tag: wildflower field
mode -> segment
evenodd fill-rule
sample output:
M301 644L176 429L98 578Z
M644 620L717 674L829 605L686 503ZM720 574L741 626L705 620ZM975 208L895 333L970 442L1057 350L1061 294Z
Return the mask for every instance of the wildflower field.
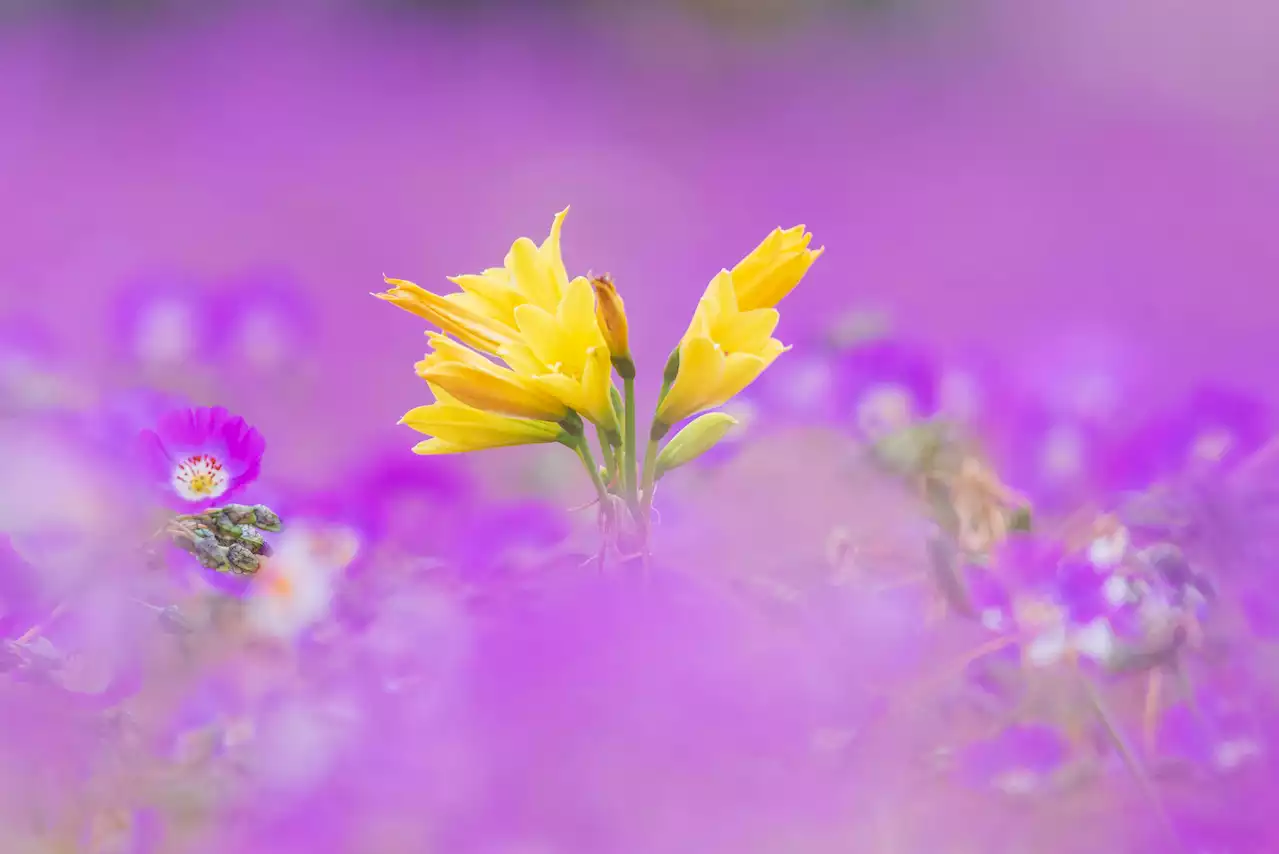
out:
M1243 32L1149 9L1141 25L1200 34L1234 87L1207 97L1152 46L1140 69L1117 62L1104 98L1050 45L1104 43L1097 21L1070 4L1044 3L1043 21L1019 4L983 3L983 28L887 3L750 15L692 2L606 27L586 12L499 5L474 19L410 5L275 16L259 11L139 20L78 10L0 25L0 112L19 133L0 139L0 278L0 854L1260 854L1276 850L1280 765L1277 639L1280 570L1271 127Z

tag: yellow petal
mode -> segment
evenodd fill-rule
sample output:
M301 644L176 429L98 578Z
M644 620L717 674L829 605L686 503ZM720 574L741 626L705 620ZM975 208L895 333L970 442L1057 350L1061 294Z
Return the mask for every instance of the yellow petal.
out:
M401 419L401 423L415 430L461 448L476 449L556 441L562 432L560 426L551 422L513 418L480 411L457 403L438 403L413 409Z
M542 362L557 372L561 365L559 336L560 330L554 317L541 307L533 305L523 305L516 309L515 317L520 335L531 352Z
M424 378L444 389L459 401L474 408L513 417L557 422L568 414L566 407L535 384L508 370L492 366L488 369L458 362L439 364L429 368L423 374Z
M532 377L549 372L548 366L540 360L524 342L518 342L502 348L497 355L504 361L517 373L527 377Z
M679 369L675 380L659 407L656 418L659 422L670 426L712 405L709 401L719 388L724 368L724 356L709 338L696 336L686 338L681 342Z
M725 358L719 385L710 396L708 407L720 406L742 391L760 376L787 347L772 338L769 343L756 354L734 353Z
M479 350L494 353L512 338L510 329L490 318L483 316L408 281L386 278L386 282L393 286L390 291L374 295L424 319Z
M430 438L414 445L411 449L413 453L421 455L438 455L462 453L481 449L482 448L455 445L436 438Z
M433 350L423 362L429 367L446 362L458 362L482 368L497 367L491 361L479 353L444 335L436 333L428 333L429 343Z
M514 326L513 314L515 307L526 301L517 290L512 287L507 272L503 267L487 270L481 274L471 274L451 277L447 280L461 287L464 293L448 296L469 308L487 314L508 325Z
M522 237L516 240L506 258L505 266L510 272L513 285L528 301L538 306L549 309L555 306L559 300L558 289L554 277L539 252L539 248L530 239Z
M555 397L570 409L585 415L590 411L589 401L581 381L577 379L561 373L549 373L533 377L545 391Z
M582 378L582 387L587 409L583 414L595 424L607 430L619 433L620 429L612 400L611 359L607 347L600 346L592 348L588 351Z
M738 313L727 319L715 331L714 338L726 353L744 352L757 353L763 350L776 328L779 321L779 312L775 309L758 309L750 311Z
M588 280L582 277L578 277L570 282L567 290L557 310L556 320L558 329L556 354L554 360L561 365L561 371L574 376L581 376L587 352L594 347L605 347L605 342L596 317L594 292Z
M548 237L539 248L539 253L546 268L550 273L558 295L562 295L567 287L568 283L568 277L561 253L561 233L564 220L570 208L566 207L556 214Z

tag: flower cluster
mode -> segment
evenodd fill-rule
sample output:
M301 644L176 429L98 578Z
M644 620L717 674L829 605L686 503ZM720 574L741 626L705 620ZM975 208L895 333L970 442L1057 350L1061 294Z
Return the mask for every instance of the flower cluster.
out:
M406 413L401 422L431 437L413 448L419 454L449 454L503 446L559 442L579 454L595 487L606 523L617 523L614 497L630 515L633 537L643 549L656 481L667 471L686 464L711 449L736 422L727 413L708 413L690 422L664 448L659 445L677 423L722 406L749 386L788 348L773 336L780 318L776 305L795 288L823 249L809 249L811 235L801 226L775 230L730 270L723 270L709 282L687 329L665 366L661 395L647 435L643 464L638 463L635 376L625 305L611 276L569 276L561 252L561 233L567 209L556 215L548 236L540 245L525 237L514 241L501 266L450 278L461 290L444 296L399 279L386 279L393 288L376 296L418 316L442 331L427 333L431 350L415 367L436 401ZM583 429L586 422L594 426L605 465L599 468ZM616 372L624 387L620 395L611 376Z

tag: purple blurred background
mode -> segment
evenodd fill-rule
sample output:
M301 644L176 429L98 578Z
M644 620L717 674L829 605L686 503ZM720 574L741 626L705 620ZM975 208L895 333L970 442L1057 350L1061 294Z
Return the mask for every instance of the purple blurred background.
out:
M1200 379L1226 379L1274 400L1276 384L1276 5L1260 0L1213 4L1166 0L1007 2L689 1L682 3L433 4L400 2L204 6L184 3L9 4L0 15L0 226L0 315L33 335L40 324L90 383L122 380L121 290L145 278L168 290L201 287L216 297L200 309L206 325L233 323L237 281L289 278L310 298L288 310L302 329L276 382L220 377L198 393L249 413L273 440L273 464L302 477L317 450L338 460L372 438L401 437L394 420L426 397L407 367L424 349L417 324L368 297L385 273L440 287L447 276L493 264L515 234L540 235L557 209L572 204L565 244L570 268L612 272L626 297L642 360L653 368L676 339L704 283L778 224L806 223L829 252L787 304L780 337L793 343L848 306L886 310L898 329L949 352L992 349L1025 384L1041 384L1065 351L1125 382L1125 406L1166 402ZM657 370L642 370L642 394L654 394Z

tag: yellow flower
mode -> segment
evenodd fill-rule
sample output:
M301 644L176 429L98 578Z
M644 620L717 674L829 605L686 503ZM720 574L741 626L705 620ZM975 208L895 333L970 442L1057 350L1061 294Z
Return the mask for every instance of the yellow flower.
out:
M436 399L434 404L417 407L406 414L399 422L433 438L415 444L413 451L418 454L433 455L460 453L491 448L554 442L561 440L563 432L559 425L548 421L514 418L483 411L467 405L452 397L443 388L428 383Z
M787 348L771 336L779 320L778 312L771 308L758 308L746 311L739 310L732 273L722 270L709 285L679 346L678 370L674 381L659 406L655 420L668 427L698 412L720 406L753 382Z
M592 278L590 282L595 294L597 320L603 336L613 359L630 361L628 324L624 304L611 278L607 275Z
M814 261L821 255L824 249L808 250L812 236L801 224L786 230L777 228L731 270L739 310L746 312L757 309L774 307L796 287Z
M440 334L430 333L429 338L433 351L416 365L417 374L468 406L507 416L557 422L566 417L569 411L565 404L546 391L536 382L489 360L482 355Z
M519 374L532 379L567 406L604 429L616 431L618 425L611 397L612 388L610 354L596 319L592 287L585 278L579 277L568 283L565 293L554 314L533 303L518 306L514 313L521 340L502 349L499 355Z

